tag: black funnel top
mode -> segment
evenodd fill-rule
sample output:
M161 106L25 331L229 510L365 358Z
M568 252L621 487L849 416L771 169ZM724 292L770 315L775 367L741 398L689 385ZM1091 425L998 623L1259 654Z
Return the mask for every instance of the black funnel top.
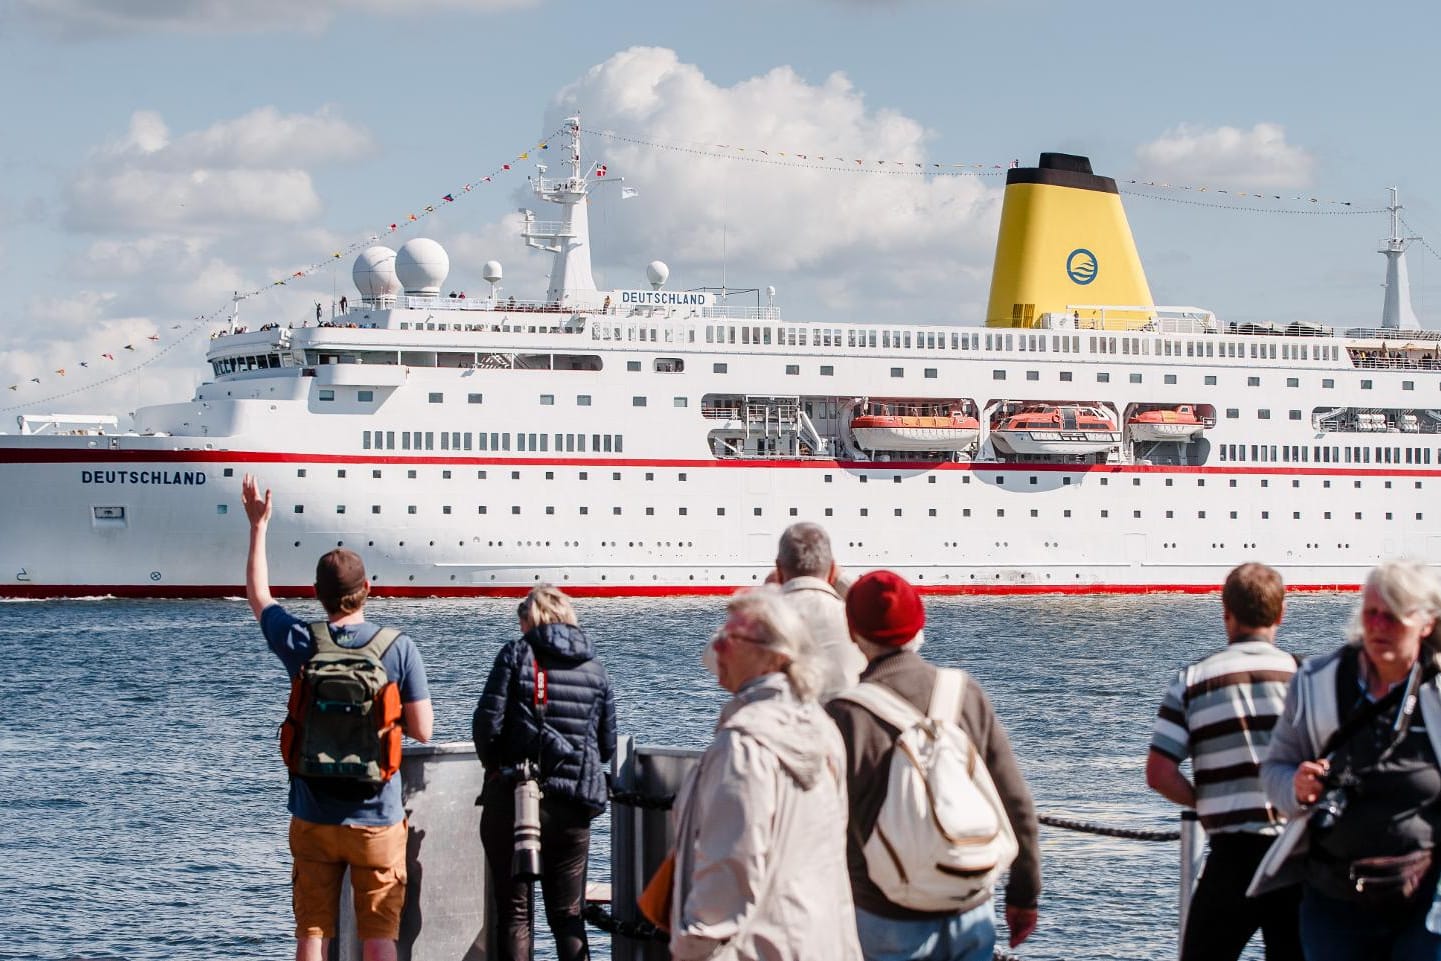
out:
M1054 152L1044 152L1040 154L1039 168L1050 170L1060 170L1091 175L1093 172L1089 157Z
M1042 152L1037 168L1014 168L1008 171L1006 184L1041 184L1099 191L1109 193L1119 193L1113 178L1094 175L1089 157L1056 152Z

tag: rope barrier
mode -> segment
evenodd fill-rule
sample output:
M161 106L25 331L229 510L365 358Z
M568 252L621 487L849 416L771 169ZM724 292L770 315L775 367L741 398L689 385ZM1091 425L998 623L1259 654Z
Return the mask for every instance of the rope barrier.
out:
M612 789L608 795L612 803L630 807L648 810L670 810L675 798L675 794L657 795L646 795L640 792L624 791L617 791Z
M1104 836L1156 842L1178 841L1181 835L1179 831L1170 830L1166 831L1124 828L1049 815L1038 815L1039 823L1052 827ZM641 792L611 790L609 797L614 804L645 810L669 810L674 802L675 794L648 795Z
M618 935L632 940L649 941L664 943L669 941L668 934L646 921L633 922L617 919L599 902L588 902L583 910L583 916L588 923L600 930L613 936Z
M1181 835L1179 831L1168 831L1129 829L1046 815L1038 815L1038 821L1043 825L1097 835L1147 841L1163 842L1180 840Z

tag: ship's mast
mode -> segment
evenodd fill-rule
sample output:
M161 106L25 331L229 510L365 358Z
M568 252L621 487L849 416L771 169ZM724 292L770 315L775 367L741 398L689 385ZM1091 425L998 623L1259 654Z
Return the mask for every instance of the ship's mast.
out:
M1384 301L1380 327L1384 329L1399 329L1412 330L1420 328L1420 324L1413 311L1410 299L1408 274L1404 254L1409 241L1416 238L1404 238L1400 232L1400 207L1398 199L1398 187L1388 187L1392 202L1387 208L1390 214L1390 236L1383 240L1379 251L1387 260Z
M532 212L523 210L526 218L521 231L527 245L553 253L554 257L547 294L547 302L558 305L569 304L578 299L575 294L596 291L590 260L588 225L588 172L582 171L579 116L566 119L567 156L564 163L569 169L569 175L556 179L545 178L543 165L531 184L536 198L561 206L560 220L549 222L536 221ZM604 168L597 168L602 177Z

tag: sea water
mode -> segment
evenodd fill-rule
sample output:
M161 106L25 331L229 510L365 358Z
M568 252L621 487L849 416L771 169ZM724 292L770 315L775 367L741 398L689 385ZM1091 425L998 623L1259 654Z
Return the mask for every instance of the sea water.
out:
M284 773L274 737L288 691L282 667L269 653L244 601L126 601L0 602L0 644L10 663L0 675L0 810L0 957L35 959L276 959L292 953ZM937 663L965 666L985 688L1008 731L1040 812L1131 829L1176 829L1177 809L1144 787L1144 763L1155 709L1176 668L1223 643L1219 597L1211 594L1110 597L928 598L925 655ZM1038 931L1016 953L1026 959L1175 957L1179 845L1107 838L1042 827L1044 886ZM640 743L702 747L727 696L699 664L700 646L725 617L721 598L577 600L577 610L614 682L620 730ZM376 600L366 610L371 620L405 628L418 640L427 664L439 743L469 740L471 714L496 652L516 634L514 600ZM1306 656L1337 646L1355 595L1310 594L1291 597L1280 637L1283 648ZM597 821L591 878L608 879L608 817ZM313 601L297 601L290 608L306 618L321 613ZM593 931L594 954L609 957L609 937ZM542 932L537 957L554 957Z

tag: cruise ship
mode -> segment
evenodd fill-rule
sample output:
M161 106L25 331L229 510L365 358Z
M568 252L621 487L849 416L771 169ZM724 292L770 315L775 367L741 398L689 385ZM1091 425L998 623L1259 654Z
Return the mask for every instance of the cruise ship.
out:
M508 595L548 581L577 596L726 592L765 580L783 527L801 519L823 524L845 569L893 568L930 593L1212 591L1236 563L1253 558L1278 566L1293 589L1352 589L1379 560L1400 554L1441 561L1441 342L1411 317L1394 201L1386 302L1378 328L1337 330L1299 323L1229 325L1204 308L1155 306L1114 180L1094 174L1086 157L1043 153L1037 166L1008 171L987 314L976 326L920 324L887 315L854 325L785 317L769 302L737 307L713 290L670 288L666 264L650 263L647 289L599 289L592 274L586 199L601 170L582 161L580 122L571 119L558 177L541 167L531 186L554 220L525 212L522 240L554 257L545 298L521 302L499 293L500 263L484 265L491 294L462 298L442 293L449 262L440 244L421 238L360 253L343 313L318 326L228 324L208 344L209 375L190 400L138 409L128 430L113 417L21 415L16 433L0 435L0 596L227 596L242 593L246 520L238 499L241 476L250 472L275 493L269 565L277 594L309 594L316 556L341 544L365 556L375 594L405 596Z

